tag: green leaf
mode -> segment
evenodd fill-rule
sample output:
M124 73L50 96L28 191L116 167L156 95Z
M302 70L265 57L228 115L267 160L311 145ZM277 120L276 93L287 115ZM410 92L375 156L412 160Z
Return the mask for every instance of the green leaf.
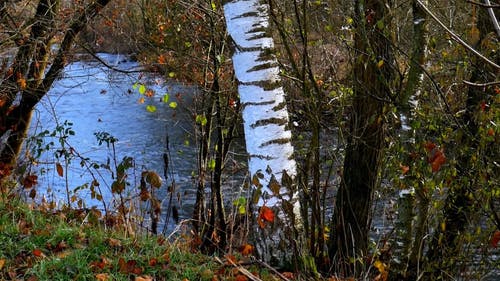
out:
M206 119L205 115L197 115L196 118L196 120L195 120L197 124L202 124L200 125L205 126L207 123L207 117Z
M213 11L216 11L216 6L214 2L212 0L211 2L211 6Z
M190 48L192 45L192 43L187 41L184 43L184 44L186 48Z
M170 78L174 78L175 76L175 72L169 72L168 75Z
M175 101L169 103L169 107L172 107L170 108L175 109L177 106L177 102L173 102Z
M169 94L167 93L162 97L162 101L163 103L167 103L169 100Z
M216 165L215 159L210 159L207 164L207 168L210 170L214 170L215 168L215 163Z
M137 82L133 84L132 89L136 90L138 87L139 83Z
M384 24L383 20L381 20L377 21L377 25L376 23L378 29L381 30L383 30L385 25Z
M156 111L157 110L156 106L152 105L147 105L146 108L147 111L152 113Z
M139 89L139 93L142 95L144 95L146 91L146 88L144 84L140 84Z

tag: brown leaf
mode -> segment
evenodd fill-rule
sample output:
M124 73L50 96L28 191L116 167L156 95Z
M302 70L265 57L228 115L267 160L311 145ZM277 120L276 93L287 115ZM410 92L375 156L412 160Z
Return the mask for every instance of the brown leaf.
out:
M491 239L490 241L490 245L495 248L497 248L498 244L500 241L500 230L496 230L494 234L493 234Z
M114 247L121 247L122 245L120 240L112 238L109 238L107 241L108 245Z
M410 168L409 166L404 165L400 164L400 168L402 172L403 175L405 175L409 172Z
M109 275L106 273L100 273L95 275L96 279L96 280L101 281L105 281L109 280Z
M119 271L123 273L128 274L132 273L133 274L138 275L142 274L143 271L141 267L137 267L137 261L133 260L129 260L125 262L126 261L122 258L120 258L118 263L119 267Z
M442 165L446 162L446 158L442 150L437 150L429 160L430 164L431 162L432 171L435 172L439 171Z
M252 254L254 250L254 247L253 246L249 244L246 244L240 247L240 253L244 256L246 256Z
M144 276L136 276L134 280L137 281L153 281L153 278L150 276L146 275Z
M291 272L283 272L282 275L286 278L290 280L293 280L294 278L294 274Z
M248 279L245 275L239 274L238 274L235 279L237 281L247 281Z
M27 189L32 187L38 183L37 181L38 177L37 175L30 174L25 177L22 182L24 187L27 188Z
M56 164L56 168L57 174L61 177L63 177L64 174L62 165L61 164L57 162Z
M0 259L0 272L4 266L6 262L6 260L4 259Z

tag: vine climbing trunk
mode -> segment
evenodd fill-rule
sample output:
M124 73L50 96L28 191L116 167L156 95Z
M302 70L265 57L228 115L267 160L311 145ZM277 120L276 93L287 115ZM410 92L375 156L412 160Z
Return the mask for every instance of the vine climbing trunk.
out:
M258 0L225 1L224 7L227 29L234 42L233 66L238 83L238 90L241 102L247 153L249 157L249 169L254 190L254 202L258 207L256 229L254 233L257 251L261 258L274 264L282 265L292 261L295 245L292 239L298 218L295 214L299 214L297 197L297 193L294 189L293 180L296 174L296 163L293 158L293 147L291 143L291 132L289 128L289 121L284 92L280 82L278 62L273 53L274 43L268 32L269 24L268 5Z

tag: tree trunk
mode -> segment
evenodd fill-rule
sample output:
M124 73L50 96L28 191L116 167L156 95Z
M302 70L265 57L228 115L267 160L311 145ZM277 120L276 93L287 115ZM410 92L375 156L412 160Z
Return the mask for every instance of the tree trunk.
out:
M361 274L363 261L368 253L368 235L370 231L373 196L375 189L379 183L379 174L384 146L385 113L391 90L390 85L392 78L393 59L389 40L384 35L384 30L387 24L385 1L369 0L367 1L355 1L355 50L359 53L354 57L353 78L353 86L354 98L351 110L348 143L344 163L343 178L336 197L336 202L333 220L333 235L330 241L330 255L333 262L337 262L335 266L346 276L355 276Z
M12 71L7 71L7 75L0 85L0 138L4 143L0 148L0 163L3 168L14 166L28 129L33 108L50 89L54 81L58 78L66 63L66 57L69 53L78 34L99 12L111 0L99 0L92 2L78 15L77 14L66 31L58 52L45 75L45 68L49 63L48 55L51 47L49 43L58 32L57 28L58 24L56 19L60 0L40 0L38 5L29 36L19 48L11 67ZM0 172L0 182L7 173ZM19 104L15 104L15 100L19 100Z
M254 202L260 208L255 226L256 249L261 258L268 262L281 265L290 261L293 256L294 244L292 239L296 218L294 214L299 214L296 192L289 180L294 178L296 174L296 164L293 158L293 148L291 144L291 134L284 92L280 82L278 62L273 54L274 43L267 31L269 25L268 6L261 1L255 0L245 1L228 1L224 5L224 10L228 32L235 43L235 51L233 57L233 65L239 85L238 90L241 102L247 153L249 157L249 169L252 180L252 185L255 190ZM277 215L272 218L262 211L272 210Z

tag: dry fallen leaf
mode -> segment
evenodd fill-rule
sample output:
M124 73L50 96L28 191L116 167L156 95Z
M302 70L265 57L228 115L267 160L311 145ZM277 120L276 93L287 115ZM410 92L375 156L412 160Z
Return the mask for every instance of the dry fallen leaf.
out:
M116 247L121 247L122 245L121 246L121 241L117 239L111 238L110 237L107 241L109 246Z
M100 273L95 275L96 279L96 280L101 281L105 281L109 280L109 278L108 274L104 273Z
M153 281L153 278L150 276L146 275L144 276L136 276L134 280L137 281Z
M254 247L253 246L249 244L246 244L240 247L240 251L243 256L247 256L253 253L254 249Z

